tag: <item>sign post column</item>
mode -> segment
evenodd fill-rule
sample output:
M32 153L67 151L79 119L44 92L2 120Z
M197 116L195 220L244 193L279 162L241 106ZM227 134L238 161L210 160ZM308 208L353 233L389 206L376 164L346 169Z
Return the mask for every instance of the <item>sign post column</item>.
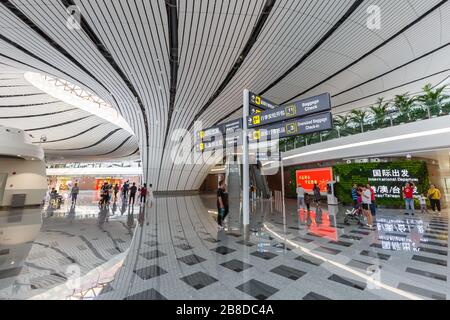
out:
M249 157L248 124L248 120L250 103L249 98L250 95L249 90L244 90L243 97L243 152L242 156L243 170L243 193L242 191L243 198L242 202L243 214L243 218L244 232L245 238L248 234L249 228L249 188L250 184L249 169Z

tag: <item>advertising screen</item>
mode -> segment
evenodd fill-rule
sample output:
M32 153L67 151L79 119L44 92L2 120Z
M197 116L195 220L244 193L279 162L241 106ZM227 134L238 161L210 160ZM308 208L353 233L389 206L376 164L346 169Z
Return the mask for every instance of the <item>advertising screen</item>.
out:
M315 183L320 187L321 192L326 193L327 191L327 183L333 180L332 168L322 168L318 169L298 170L296 172L296 178L297 186L301 185L306 191L311 192Z

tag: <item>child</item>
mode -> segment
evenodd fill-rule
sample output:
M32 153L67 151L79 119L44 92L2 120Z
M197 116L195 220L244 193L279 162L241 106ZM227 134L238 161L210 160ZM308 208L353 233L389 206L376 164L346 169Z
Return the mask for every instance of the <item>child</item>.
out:
M421 213L424 214L426 213L427 214L429 213L427 207L427 197L424 195L420 195L416 198L418 198L420 205Z
M307 193L305 193L304 197L304 201L307 209L308 214L310 212L311 196Z

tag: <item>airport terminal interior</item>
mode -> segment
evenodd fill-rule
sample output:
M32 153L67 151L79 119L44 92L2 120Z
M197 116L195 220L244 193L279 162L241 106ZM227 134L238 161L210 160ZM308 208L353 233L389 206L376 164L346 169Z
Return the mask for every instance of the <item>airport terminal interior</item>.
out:
M450 0L322 0L154 0L1 0L0 5L0 300L446 300L450 299L448 221L450 206Z

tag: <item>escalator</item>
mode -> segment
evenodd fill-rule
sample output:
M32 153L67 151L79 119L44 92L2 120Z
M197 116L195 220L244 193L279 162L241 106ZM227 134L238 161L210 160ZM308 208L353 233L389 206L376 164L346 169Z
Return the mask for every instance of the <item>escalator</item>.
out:
M259 161L258 164L254 164L250 165L250 183L254 185L256 188L258 196L259 194L262 198L266 199L269 199L271 195L267 180L265 175L262 175L261 167L261 163Z

